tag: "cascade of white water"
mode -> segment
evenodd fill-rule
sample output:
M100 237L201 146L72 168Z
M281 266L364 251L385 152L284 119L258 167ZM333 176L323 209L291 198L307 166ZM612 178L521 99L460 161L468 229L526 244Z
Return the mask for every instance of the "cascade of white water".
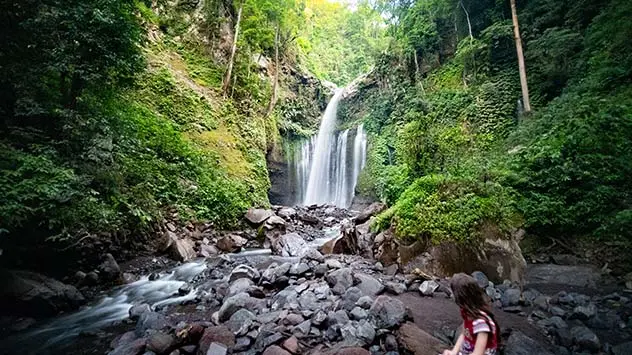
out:
M294 148L294 155L290 164L293 168L294 172L294 177L293 181L295 190L293 203L301 204L303 201L308 182L312 155L315 142L315 137L311 137L310 139L306 139L301 141L299 146Z
M347 207L348 201L350 198L348 195L350 192L347 185L347 165L346 161L347 153L347 141L349 130L345 130L338 135L336 147L336 154L332 163L332 171L335 173L334 178L334 182L332 189L334 192L333 201L334 205L342 207Z
M361 171L364 167L366 162L366 148L367 138L361 123L356 130L356 135L354 140L353 161L353 181L352 188L354 193L357 184L359 175Z
M330 189L332 185L330 177L330 165L332 153L335 144L334 137L334 133L338 103L344 91L339 89L329 103L322 118L321 124L317 138L312 161L304 202L305 205L317 204L332 203Z

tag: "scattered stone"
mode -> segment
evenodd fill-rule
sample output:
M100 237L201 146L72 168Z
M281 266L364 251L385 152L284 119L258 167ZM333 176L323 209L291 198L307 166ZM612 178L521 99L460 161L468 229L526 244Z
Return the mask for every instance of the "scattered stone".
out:
M294 208L288 208L290 207L286 208L282 208L282 209L278 211L278 216L279 216L289 221L290 220L295 216L296 216L297 212Z
M596 306L592 303L591 303L586 306L579 306L575 307L569 316L569 319L578 319L584 321L585 321L595 316L597 312L597 310Z
M253 320L256 318L254 314L246 309L241 309L236 311L225 324L234 334L242 336L246 334L253 323Z
M398 351L398 345L396 337L392 334L387 334L387 335L384 342L384 346L387 352L388 351Z
M340 304L340 308L348 311L352 310L355 306L357 301L363 296L363 292L357 287L351 287L347 289L342 297L342 300Z
M328 268L333 269L340 269L343 267L342 265L338 260L334 259L326 259L325 263Z
M303 257L307 252L307 250L311 249L300 235L296 233L288 233L280 237L272 244L272 248L275 253L282 256L287 257Z
M312 324L316 326L320 326L327 318L327 314L326 313L322 311L318 311L312 316L311 321L312 319Z
M369 309L373 303L373 298L372 298L369 296L362 296L357 300L355 305L365 309Z
M248 337L240 337L236 339L236 343L234 348L232 349L235 351L245 351L249 349L252 343L252 340Z
M387 206L385 204L378 202L377 202L370 205L358 215L355 219L355 223L356 225L364 223L370 219L370 217L374 216L380 213L385 210L386 210Z
M251 297L247 293L243 292L227 298L223 304L218 312L218 318L221 323L227 320L237 311L242 308L246 308L252 310L256 309L260 307L259 300L255 298Z
M376 334L374 327L370 323L365 320L361 320L356 329L356 334L359 339L363 341L365 345L372 344L375 338ZM365 310L358 309L363 312Z
M141 314L137 322L135 331L137 336L140 337L144 336L147 330L155 330L159 331L166 328L169 325L165 316L157 312L149 311Z
M343 268L331 272L325 277L328 283L332 288L334 294L340 294L344 293L347 289L353 285L353 279L351 269L347 268Z
M299 315L300 314L291 313L283 320L283 324L290 325L294 326L299 324L303 322L304 320L303 316Z
M402 323L406 316L406 309L403 303L399 300L383 295L376 298L368 312L375 322L378 328L392 328Z
M419 288L419 292L424 296L433 296L434 292L438 289L440 285L435 281L433 280L429 280L431 281L425 281L421 284Z
M284 227L286 224L285 220L279 216L273 215L266 220L266 225L269 229L273 229L275 227Z
M299 337L308 335L311 327L311 320L307 320L294 327L294 333L295 335L299 336ZM296 331L300 334L297 335Z
M137 355L141 354L145 351L146 343L146 339L142 338L141 339L137 339L128 343L120 345L113 350L108 353L108 355Z
M305 263L297 263L299 264L294 264L289 271L289 274L292 275L296 276L300 276L304 274L310 270L309 266Z

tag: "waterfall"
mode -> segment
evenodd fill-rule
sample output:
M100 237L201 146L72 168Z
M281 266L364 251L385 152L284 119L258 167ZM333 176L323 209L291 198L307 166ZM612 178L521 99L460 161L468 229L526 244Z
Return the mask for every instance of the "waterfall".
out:
M365 164L366 156L366 135L361 125L356 128L354 132L347 130L336 132L337 107L344 90L338 90L328 105L323 116L317 137L310 140L309 146L305 149L307 156L303 153L304 141L301 146L301 163L296 165L296 176L298 188L296 192L297 199L306 205L317 204L331 204L341 207L349 207L353 199L357 178ZM350 134L354 140L352 150L348 143Z
M293 148L293 154L289 160L288 158L289 171L294 175L290 182L292 184L293 198L290 202L297 204L301 204L305 197L305 192L307 187L311 165L311 159L313 154L315 142L315 137L311 137L310 139L305 139L301 141L295 146Z

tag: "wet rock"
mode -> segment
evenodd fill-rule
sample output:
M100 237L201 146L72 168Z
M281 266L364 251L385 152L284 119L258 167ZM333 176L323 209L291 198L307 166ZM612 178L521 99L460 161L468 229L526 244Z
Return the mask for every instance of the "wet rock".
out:
M221 344L227 348L233 348L235 345L235 336L227 327L223 326L214 326L206 328L202 337L199 342L199 347L198 354L208 354L211 344L216 343Z
M284 341L282 344L283 348L284 348L293 354L298 354L299 352L299 346L297 338L293 336Z
M76 308L85 302L83 295L73 286L67 285L54 279L36 273L24 271L10 271L6 272L0 272L0 298L3 304L0 304L0 308L7 314L24 314L34 316L51 316L61 311L70 310Z
M369 311L370 315L375 322L378 328L392 328L402 323L406 316L406 309L403 303L399 300L384 295L376 298Z
M259 225L266 221L269 218L275 214L270 210L262 209L249 209L245 215L244 218L249 222L255 225Z
M135 328L136 336L140 337L144 336L147 330L157 330L157 331L165 329L169 324L165 316L161 314L156 312L151 311L149 312L145 312L141 314Z
M116 348L108 353L108 355L138 355L142 354L145 350L146 344L146 339L138 339L129 343L121 345Z
M574 344L578 346L582 349L591 351L596 352L600 350L601 346L600 340L595 333L588 328L584 326L574 326L570 331Z
M222 251L231 253L240 251L243 246L248 242L245 238L235 234L231 234L218 239L216 246Z
M178 345L174 336L160 332L156 332L150 336L147 342L146 349L154 352L158 354L165 354L175 349Z
M270 345L263 353L263 355L291 355L289 352L280 347L276 345Z
M380 294L384 289L382 283L375 278L369 275L357 273L355 277L359 282L356 287L357 287L362 291L363 295L366 295L374 297Z
M514 330L511 334L505 346L505 355L534 355L536 354L540 355L554 355L546 349L547 348L520 332L521 331Z
M515 306L519 305L521 298L521 293L519 289L515 289L512 288L508 289L502 294L501 298L501 302L503 306L504 307L508 307Z
M385 288L387 292L395 295L399 295L405 293L407 290L406 285L402 283L398 282L386 282L385 284Z
M129 331L127 332L122 334L118 336L110 343L110 347L114 349L123 345L128 344L137 339L138 339L134 331Z
M218 312L218 318L221 323L227 320L236 312L240 309L245 308L252 310L260 308L260 301L257 299L252 297L246 293L242 292L228 298L224 300L224 302Z
M317 262L320 263L324 262L325 259L323 255L319 251L311 247L306 249L303 252L302 258L306 260L312 260Z
M256 282L260 277L259 271L248 265L242 264L234 268L231 273L229 279L229 283L241 278L248 278Z
M443 353L443 350L448 347L443 344L436 338L422 330L412 323L408 322L400 327L397 333L397 336L402 347L414 355L434 355Z
M419 288L419 292L424 296L433 296L434 292L438 289L440 285L435 281L433 280L429 280L431 281L425 281L421 284Z
M396 337L392 334L388 334L385 338L384 343L384 347L386 351L398 351L398 345Z
M129 310L129 317L131 320L135 320L139 319L142 314L146 312L150 312L151 310L150 305L142 303L144 304L140 304L132 306Z
M387 207L386 205L382 203L377 202L370 205L358 215L355 219L355 221L356 225L364 223L370 219L370 217L374 216L384 211Z
M103 262L98 266L98 270L103 279L107 281L111 281L119 279L121 275L121 271L119 266L114 258L109 252L108 254L105 254Z
M239 335L245 335L253 324L253 320L256 318L254 314L246 309L241 309L236 311L225 324L234 334Z
M309 248L303 238L299 234L295 233L289 233L281 236L274 241L271 246L274 252L279 255L286 257L300 257L304 256Z
M489 285L489 280L488 278L483 272L479 271L474 271L471 275L477 282L480 288L487 288Z

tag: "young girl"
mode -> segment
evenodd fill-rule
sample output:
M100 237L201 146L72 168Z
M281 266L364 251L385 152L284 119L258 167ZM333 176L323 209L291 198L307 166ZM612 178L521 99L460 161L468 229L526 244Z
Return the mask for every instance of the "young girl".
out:
M451 283L451 287L457 304L461 309L461 315L464 322L463 327L463 331L460 335L453 349L444 351L442 355L497 355L498 351L499 330L488 305L484 291L480 288L475 279L465 274L461 273L453 276Z

